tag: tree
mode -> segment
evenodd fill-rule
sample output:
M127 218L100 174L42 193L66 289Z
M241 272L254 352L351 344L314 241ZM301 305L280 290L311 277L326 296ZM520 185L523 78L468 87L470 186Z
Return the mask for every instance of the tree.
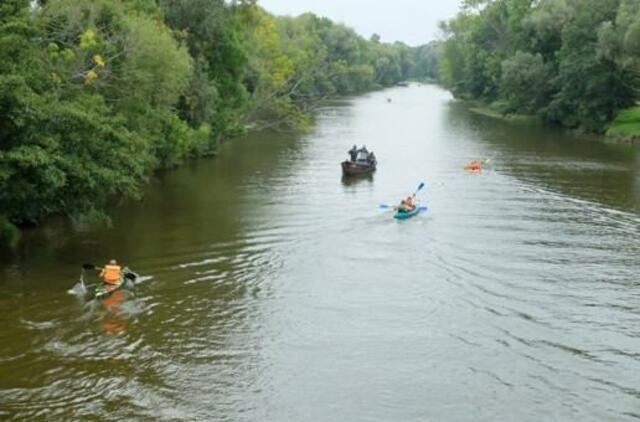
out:
M243 114L249 97L242 82L247 59L240 37L240 28L236 28L233 16L235 7L243 7L242 4L233 7L227 6L223 0L158 0L165 15L165 21L171 27L182 33L186 40L190 54L196 63L196 73L180 104L180 115L187 120L193 128L205 124L210 125L212 133L221 136L239 131L243 122Z
M506 107L505 112L512 112L530 114L536 114L548 103L548 82L551 76L550 70L545 64L541 55L539 54L534 55L529 53L517 52L514 56L509 58L502 63L502 77L500 85L501 98L506 102Z

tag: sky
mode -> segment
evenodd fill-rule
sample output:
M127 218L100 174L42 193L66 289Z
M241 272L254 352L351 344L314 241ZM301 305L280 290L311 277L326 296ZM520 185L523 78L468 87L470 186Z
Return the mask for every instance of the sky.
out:
M336 22L344 24L354 29L368 39L373 33L379 34L383 42L391 42L400 41L413 46L423 44L440 37L438 22L454 16L458 10L461 0L309 0L258 0L259 4L268 11L277 15L290 15L295 16L305 12L312 12L317 15L327 17Z

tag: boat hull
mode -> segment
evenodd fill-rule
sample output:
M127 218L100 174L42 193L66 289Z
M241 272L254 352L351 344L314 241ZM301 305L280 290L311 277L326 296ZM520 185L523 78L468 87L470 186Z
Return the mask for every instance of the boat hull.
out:
M421 207L417 207L413 210L408 212L398 211L397 210L393 217L398 220L403 220L408 219L418 214L419 214L422 209Z
M364 175L373 173L376 169L377 164L375 161L367 165L357 164L350 161L343 161L341 165L344 176L351 176Z

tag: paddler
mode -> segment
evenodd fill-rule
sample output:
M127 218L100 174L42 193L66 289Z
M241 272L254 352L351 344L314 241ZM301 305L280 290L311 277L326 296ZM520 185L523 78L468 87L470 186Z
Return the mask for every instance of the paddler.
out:
M482 164L477 160L472 160L465 166L465 170L476 172L482 170Z
M354 146L347 152L349 153L351 162L355 162L358 152L357 146L356 145L352 145Z
M397 209L402 212L409 212L414 210L415 208L414 197L415 199L415 194L412 196L408 196L404 199L401 202Z
M106 284L115 285L119 284L121 281L122 272L122 268L118 265L116 259L111 259L107 265L105 265L100 274L100 276Z

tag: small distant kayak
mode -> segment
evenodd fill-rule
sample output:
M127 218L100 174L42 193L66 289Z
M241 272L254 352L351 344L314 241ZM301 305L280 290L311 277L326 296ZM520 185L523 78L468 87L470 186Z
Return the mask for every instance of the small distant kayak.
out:
M396 219L400 220L404 220L412 217L420 213L420 211L424 210L427 208L423 206L416 206L413 210L409 211L399 211L401 210L396 211L396 212L393 217Z
M480 161L476 160L472 160L466 165L465 165L464 169L472 173L480 173L482 170L482 164Z

